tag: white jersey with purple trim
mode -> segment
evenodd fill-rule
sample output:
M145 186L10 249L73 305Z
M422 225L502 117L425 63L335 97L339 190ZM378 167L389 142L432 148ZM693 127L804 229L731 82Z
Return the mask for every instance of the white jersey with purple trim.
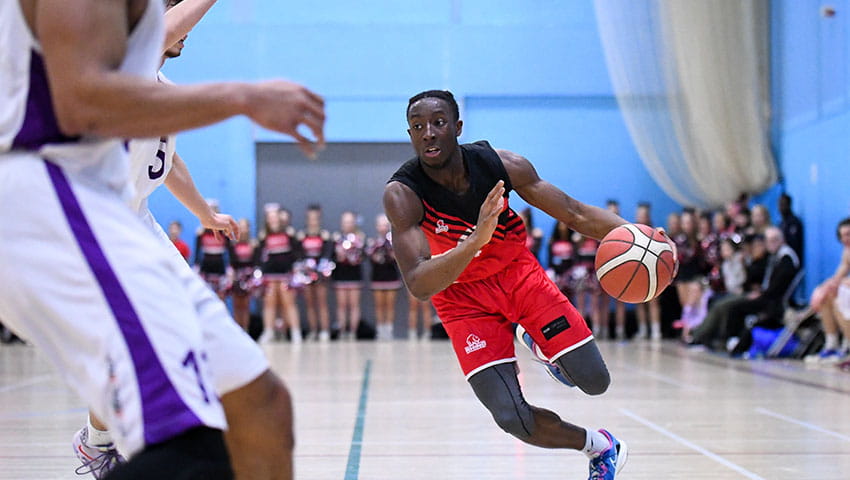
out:
M205 286L180 258L174 257L128 207L129 163L123 139L67 138L58 126L39 46L30 33L17 0L0 1L0 286L0 317L6 325L41 349L66 382L109 427L122 454L133 455L148 445L159 444L201 425L224 430L226 423L207 353L215 348L203 326L207 317L227 315L222 302L205 302ZM150 78L159 63L163 41L163 0L151 0L130 34L120 71Z
M128 163L124 140L116 138L100 138L92 136L70 137L60 131L55 115L39 43L28 28L18 0L7 0L0 3L0 67L0 153L12 150L37 151L41 157L57 162L67 173L76 174L128 195ZM161 42L150 40L164 38L163 5L161 1L150 1L148 7L128 38L125 56L119 68L122 72L146 77L156 70L161 54Z
M154 190L164 183L173 165L173 157L176 147L176 135L170 135L157 138L133 139L129 142L130 166L130 178L135 188L133 197L130 203L132 209L141 214L147 209L147 200ZM160 83L173 84L162 72L158 72L157 79Z

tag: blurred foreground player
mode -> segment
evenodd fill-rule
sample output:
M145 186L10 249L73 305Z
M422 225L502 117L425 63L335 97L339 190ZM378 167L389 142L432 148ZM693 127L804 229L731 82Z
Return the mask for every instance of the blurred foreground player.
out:
M564 448L582 451L590 458L590 479L613 479L627 461L627 446L605 430L594 431L564 422L556 413L527 404L520 389L513 343L515 322L517 338L545 365L551 376L592 396L604 393L610 384L609 373L586 322L546 274L526 246L526 232L520 217L506 205L509 191L514 190L526 201L587 236L599 238L626 221L611 212L578 202L538 177L529 161L513 152L492 149L486 141L459 145L457 139L462 129L457 103L449 91L425 91L411 98L407 109L408 133L417 156L404 164L391 178L384 192L384 207L392 226L393 242L401 272L410 291L420 300L431 298L451 340L463 371L474 392L502 429L527 443L546 448Z
M293 135L309 155L317 146L294 130L304 123L321 143L324 118L322 99L299 85L279 81L256 84L217 84L180 87L157 84L153 79L164 44L162 0L14 0L0 3L0 27L5 39L0 54L0 117L0 259L0 318L42 349L74 390L111 429L117 445L132 461L110 473L110 478L219 479L233 476L221 432L227 424L206 353L211 348L202 326L210 312L199 307L191 296L197 277L189 274L182 259L169 253L126 205L130 191L127 153L123 138L155 137L245 114L265 127ZM267 372L261 377L270 380L259 396L267 412L263 423L274 427L278 441L269 447L281 460L256 478L291 478L292 418L288 392L278 379ZM245 420L228 411L227 416L233 425ZM245 460L254 463L266 461L265 453Z

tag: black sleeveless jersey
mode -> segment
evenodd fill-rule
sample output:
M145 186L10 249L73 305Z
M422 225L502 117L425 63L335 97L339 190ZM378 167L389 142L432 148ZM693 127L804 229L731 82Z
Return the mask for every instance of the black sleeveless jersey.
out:
M426 174L417 157L408 161L391 177L390 182L397 181L409 187L422 200L424 211L420 226L428 239L432 256L442 254L452 249L472 233L477 223L480 209L487 195L499 180L503 180L505 187L505 205L491 240L476 256L459 277L456 282L467 282L482 279L504 269L508 263L526 250L526 231L522 220L508 205L508 197L512 184L500 157L486 140L460 146L469 179L469 190L459 195L437 183Z

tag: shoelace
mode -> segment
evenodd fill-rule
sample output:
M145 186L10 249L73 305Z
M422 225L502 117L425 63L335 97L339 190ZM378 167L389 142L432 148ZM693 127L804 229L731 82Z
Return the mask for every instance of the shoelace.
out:
M98 456L85 462L74 470L77 475L84 475L91 474L95 476L95 478L101 478L120 462L122 458L116 448L110 448Z

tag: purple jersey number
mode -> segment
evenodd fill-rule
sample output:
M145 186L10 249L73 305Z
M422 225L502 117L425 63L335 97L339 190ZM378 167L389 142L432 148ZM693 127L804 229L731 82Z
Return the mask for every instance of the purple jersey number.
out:
M153 165L149 165L148 170L149 177L151 180L155 180L159 178L164 174L165 168L165 159L168 137L160 137L160 145L158 150L156 156L160 161L159 169L155 170Z

